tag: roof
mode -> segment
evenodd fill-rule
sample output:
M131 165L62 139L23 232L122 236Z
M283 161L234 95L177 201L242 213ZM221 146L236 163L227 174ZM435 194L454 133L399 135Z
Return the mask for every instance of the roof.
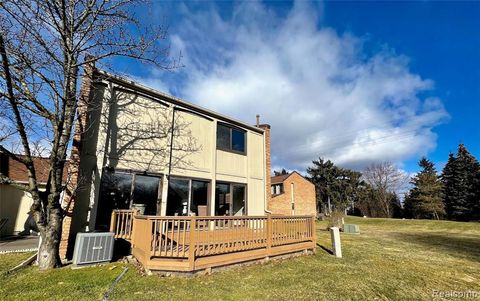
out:
M23 163L16 161L11 158L7 157L3 157L1 161L2 171L6 170L7 176L12 180L16 182L24 183L28 182L28 174L27 169ZM35 168L38 184L46 184L48 177L50 168L49 163L49 159L42 157L32 157L33 163ZM66 180L68 165L68 161L64 170L63 182L67 181ZM22 155L18 155L16 156L22 157Z
M278 184L282 183L293 174L297 174L301 177L308 181L308 180L299 173L297 171L293 171L287 174L282 175L274 176L271 177L271 184Z
M271 184L277 184L282 183L292 174L290 173L286 174L285 174L271 177Z
M146 94L152 97L169 102L202 114L227 122L247 129L255 132L263 134L264 130L260 128L243 122L221 114L202 107L191 103L179 98L172 96L149 87L143 85L125 77L112 74L105 71L96 69L96 74L104 77L100 79L109 81L132 89Z

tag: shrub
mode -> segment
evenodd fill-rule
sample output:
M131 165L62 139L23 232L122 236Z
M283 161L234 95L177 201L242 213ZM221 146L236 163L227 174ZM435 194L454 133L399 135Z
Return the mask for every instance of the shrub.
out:
M327 218L327 230L331 228L332 227L337 227L341 229L343 225L342 224L342 219L344 216L344 212L340 211L333 211Z

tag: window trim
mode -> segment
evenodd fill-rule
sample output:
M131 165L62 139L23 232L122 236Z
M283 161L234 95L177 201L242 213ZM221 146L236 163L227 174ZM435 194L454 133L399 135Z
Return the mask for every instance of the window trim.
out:
M221 122L217 122L216 135L216 149L237 154L243 155L247 155L247 137L248 131L247 131L243 129L226 123ZM217 142L218 138L218 127L219 125L225 127L229 129L229 141L229 148L220 147ZM244 151L238 151L233 149L233 129L234 129L243 133L244 135Z

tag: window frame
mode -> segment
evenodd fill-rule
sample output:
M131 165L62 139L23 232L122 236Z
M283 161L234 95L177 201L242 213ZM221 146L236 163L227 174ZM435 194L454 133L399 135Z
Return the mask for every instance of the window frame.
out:
M213 205L214 207L214 216L224 216L222 215L217 215L216 210L216 206L218 201L216 197L216 188L218 184L223 185L228 185L229 189L228 193L229 197L226 201L226 202L229 206L229 215L224 215L227 216L233 216L231 210L232 212L233 204L233 190L234 186L240 186L244 187L245 198L244 209L244 215L241 216L248 216L248 184L246 183L235 182L223 181L216 181L215 186L213 189L215 189L215 196Z
M187 215L185 216L192 216L190 210L191 212L191 205L193 197L193 187L192 182L194 181L207 183L207 216L209 216L211 203L210 196L208 192L208 186L210 186L211 188L212 182L210 179L205 179L201 178L193 177L180 176L172 175L170 179L168 180L167 191L167 195L166 206L168 206L168 189L170 189L170 183L171 179L182 180L188 181L188 194ZM165 216L169 216L171 215L167 215ZM199 215L194 215L197 216Z
M221 122L217 122L216 137L216 149L224 151L238 154L243 155L247 155L247 136L248 132L245 130L241 128L225 123ZM225 148L218 145L218 126L222 126L229 129L229 148ZM235 130L243 133L244 143L244 152L236 150L233 149L233 130Z
M271 187L273 191L272 192L272 196L277 196L285 193L284 186L284 184L282 183L275 183L277 184L272 184ZM276 193L276 186L279 186L280 188L280 192L278 193Z

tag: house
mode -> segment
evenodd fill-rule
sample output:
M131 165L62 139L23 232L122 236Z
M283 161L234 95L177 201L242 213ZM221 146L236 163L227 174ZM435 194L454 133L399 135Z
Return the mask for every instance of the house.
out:
M68 213L64 220L62 237L60 249L62 256L71 255L76 233L89 230L109 230L111 215L113 209L139 208L144 215L161 216L264 216L270 197L270 130L270 126L265 124L250 125L131 81L88 66L82 81L80 101L72 148L69 185L74 194L64 199L64 208L68 204Z
M316 215L316 201L315 188L314 184L309 181L297 172L295 171L287 174L271 177L271 194L272 196L267 207L272 211L272 214L287 215Z
M30 193L8 184L0 184L0 219L6 222L1 228L0 236L6 236L19 234L23 231L28 229L31 222L30 210L33 200ZM28 184L27 168L21 163L16 161L4 154L0 154L0 173L8 177L19 184ZM48 158L34 157L33 161L37 174L37 178L40 190L44 189L48 178Z

